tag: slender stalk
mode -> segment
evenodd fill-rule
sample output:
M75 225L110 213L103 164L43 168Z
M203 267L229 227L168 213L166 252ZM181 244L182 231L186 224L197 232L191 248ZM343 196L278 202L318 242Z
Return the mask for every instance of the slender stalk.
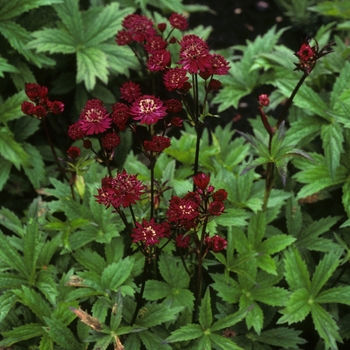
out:
M46 120L46 118L43 118L42 121L47 139L53 156L56 164L60 172L63 176L65 180L69 183L72 196L72 197L75 202L75 195L73 185L70 181L68 177L64 168L63 168L61 163L58 157L55 149L53 145L49 131Z
M141 289L139 294L138 295L137 299L137 303L131 322L131 326L134 324L138 313L141 308L143 301L143 295L145 287L145 284L147 280L148 274L148 268L149 264L146 256L145 259L144 268L143 272Z
M286 120L287 114L288 111L290 107L295 96L303 83L309 74L305 72L304 73L303 75L294 89L291 95L288 99L281 113L275 126L275 130L277 130L283 121Z
M151 178L150 188L151 194L151 201L150 214L150 218L151 220L154 216L154 173L155 163L155 159L152 159L151 162L150 166Z

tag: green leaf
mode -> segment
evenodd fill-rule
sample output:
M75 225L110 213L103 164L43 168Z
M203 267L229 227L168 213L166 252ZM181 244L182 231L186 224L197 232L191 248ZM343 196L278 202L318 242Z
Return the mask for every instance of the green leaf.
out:
M21 103L26 100L26 96L23 90L6 99L0 106L0 123L5 123L11 120L13 120L19 118L23 116L23 112L21 110ZM31 117L26 117L29 118Z
M90 47L88 48L84 48L77 52L77 73L76 82L79 83L84 81L87 90L92 90L95 86L97 77L105 84L107 84L108 80L107 58L104 52L96 48Z
M200 325L196 324L190 324L182 327L172 332L171 334L166 340L168 343L184 341L187 341L200 338L204 334L203 330Z
M147 280L146 283L144 293L144 298L147 300L155 301L166 297L171 293L171 288L168 284L161 281L151 280Z
M247 309L243 309L219 319L218 321L214 322L210 328L211 331L214 332L224 329L229 328L243 320L246 316L251 310L252 306Z
M250 309L249 312L246 317L246 324L249 330L252 326L253 328L254 329L256 333L260 334L261 330L263 327L264 319L264 315L262 310L258 303L252 302L252 300L248 297L246 295L242 295L240 299L240 309L246 310L248 308Z
M120 4L116 2L110 4L103 7L103 8L95 18L94 16L93 22L89 24L87 29L84 34L84 41L85 45L93 47L99 43L105 41L110 38L113 38L121 27L121 23L124 18L131 12L131 9L129 8L120 9ZM116 53L119 49L116 47Z
M324 257L319 263L316 268L312 278L311 285L311 296L316 297L317 295L328 280L333 274L336 269L340 263L340 259L341 251L336 252L332 251L327 254Z
M60 29L52 28L47 28L35 32L31 34L35 39L31 41L28 45L29 48L35 48L37 52L49 52L50 54L59 53L67 54L71 54L75 52L75 43L73 39L67 32Z
M14 0L10 1L1 1L0 12L0 20L6 20L18 16L21 14L41 6L46 6L63 2L63 0L29 0L31 1L25 0Z
M285 263L285 276L288 283L292 291L296 290L300 288L304 288L308 291L312 290L311 289L311 284L309 274L307 267L305 263L302 259L298 251L294 248L285 252L284 265Z
M215 281L212 285L211 283L212 288L217 291L219 297L223 299L225 301L233 304L237 303L242 292L240 285L232 278L231 277L226 275L227 274L210 274L211 278Z
M164 312L165 309L163 304L153 304L147 303L144 309L146 311L139 316L135 324L135 325L148 328L156 326L166 322L175 320L178 313L183 310L183 307L170 307L166 308L166 312Z
M159 259L159 265L158 265L160 273L164 279L170 286L178 288L188 288L189 283L190 279L188 275L183 267L182 263L180 261L176 261L173 257L167 254L163 253L162 254Z
M248 227L248 238L249 242L252 246L256 246L260 244L265 234L266 226L266 218L265 213L260 211L250 219Z
M344 287L337 287L333 288L323 291L317 295L314 299L314 302L319 304L326 303L337 303L341 304L350 305L350 289L349 285Z
M74 258L83 266L87 269L101 275L104 270L106 269L107 265L105 261L98 253L87 248L83 249L81 249L77 250L74 254Z
M199 310L199 322L201 326L204 330L209 329L213 321L211 306L210 291L208 287L207 289L203 299L202 300Z
M5 236L0 230L0 247L1 245L0 254L0 259L2 263L6 265L10 268L15 270L20 273L21 276L25 277L29 277L27 269L23 260L19 252L11 245L7 236Z
M14 140L13 137L6 128L0 128L0 153L4 158L10 162L19 170L21 165L28 167L31 165L28 154L24 150L21 145Z
M10 176L10 173L12 165L11 162L10 162L6 160L1 156L0 157L0 168L2 169L0 173L0 191L2 191L4 187Z
M113 291L117 291L120 286L129 278L133 268L134 261L131 257L127 257L119 261L111 264L105 268L103 272L102 271L101 282L102 288L107 289L107 288Z
M0 323L1 323L15 304L16 302L17 297L12 292L8 291L9 292L3 292L3 293L0 297ZM0 279L2 277L1 275Z
M279 234L281 235L276 235L272 237L270 237L261 243L257 248L257 250L262 252L266 254L274 254L281 251L291 244L295 241L296 241L296 238L287 235Z
M338 332L338 327L336 323L330 314L325 311L320 305L316 304L311 304L311 313L315 328L320 336L325 342L326 348L337 349L336 341L343 342Z
M23 253L25 266L27 270L30 277L29 283L34 284L36 268L36 265L41 248L43 244L42 240L40 238L39 230L38 221L36 217L29 219L25 235L24 234Z
M276 328L268 330L263 332L259 335L251 334L250 338L255 342L259 342L265 344L271 345L272 346L281 347L285 349L299 349L298 344L305 344L307 341L299 337L299 334L302 332L290 328L280 327L281 328Z
M342 126L338 123L334 122L331 124L323 125L321 131L321 136L323 143L323 147L325 154L326 163L330 174L332 179L334 179L336 171L340 163L340 155L344 152L343 145L342 146L344 140Z
M290 293L285 289L280 287L271 286L271 287L262 288L257 285L257 286L253 288L250 292L250 296L253 300L261 302L268 305L275 306L283 306L286 304L288 297Z
M330 94L330 104L331 108L335 108L336 104L338 104L339 95L340 97L344 91L349 88L348 81L349 83L350 77L350 64L347 60L339 75L336 79L335 83L333 85L332 90Z
M304 320L311 310L311 303L309 303L310 299L310 294L308 290L304 288L302 288L293 292L289 300L287 301L286 306L281 312L284 315L278 320L277 324L280 324L286 322L289 324L295 323Z
M0 223L8 229L13 232L17 234L18 236L23 237L24 233L23 225L21 221L16 215L15 213L4 207L1 207L0 212Z
M44 335L45 333L44 329L42 324L32 323L30 323L25 325L17 327L10 331L4 332L1 334L6 338L0 342L0 345L5 347L10 346L19 342Z
M60 346L65 349L76 350L81 350L85 349L85 345L81 344L75 337L70 329L65 326L60 320L53 316L51 318L45 317L45 321L48 326L47 331L51 338Z
M214 333L210 333L209 336L210 339L212 343L221 349L230 350L243 350L242 348L237 345L231 340L226 337Z
M145 331L137 333L145 346L147 350L169 350L173 349L167 344L164 344L164 338L157 334L153 333L149 331Z
M22 286L22 290L14 290L13 292L17 295L19 299L18 301L29 307L38 318L42 320L46 317L49 317L51 314L51 310L50 306L44 298L37 292L33 289L31 289L25 286Z

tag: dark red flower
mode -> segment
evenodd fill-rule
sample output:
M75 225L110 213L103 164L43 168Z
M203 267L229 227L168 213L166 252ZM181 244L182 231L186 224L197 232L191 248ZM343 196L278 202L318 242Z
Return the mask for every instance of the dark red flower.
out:
M180 100L174 99L170 99L165 101L165 104L167 108L167 112L170 113L179 113L182 109L182 104Z
M193 178L194 183L200 190L204 191L207 187L210 181L210 175L207 175L203 173L197 173Z
M163 76L164 85L168 91L179 90L183 88L188 79L186 70L181 68L172 68L165 72Z
M84 131L86 135L98 134L104 132L110 128L112 121L109 114L107 110L103 105L102 101L95 99L91 99L93 100L88 100L80 115L80 118L78 122L82 131Z
M170 138L169 138L162 136L154 135L151 141L144 141L144 149L149 152L153 152L158 153L162 152L164 149L169 147L170 145Z
M180 57L179 64L181 64L184 69L190 73L197 73L205 71L211 67L211 57L207 43L203 40L194 34L185 35L180 42L181 49L180 50Z
M32 115L34 112L35 105L31 102L27 101L24 101L21 105L21 109L24 114L27 115Z
M33 112L32 114L39 119L41 119L47 115L48 113L45 107L41 105L38 105L33 108Z
M270 102L269 98L267 94L263 94L259 95L259 105L262 106L268 106Z
M48 101L47 104L47 106L52 113L55 114L59 114L63 112L64 110L64 106L63 102L59 101Z
M108 132L107 134L103 136L102 141L102 147L108 150L111 150L118 146L120 143L120 136L114 132Z
M74 146L70 147L67 151L68 156L73 159L75 159L79 157L81 152L79 148Z
M220 75L226 75L230 69L229 64L223 56L218 54L212 54L210 57L210 66L208 69L209 72L212 76L213 74Z
M182 15L177 13L174 13L170 16L169 21L172 27L178 29L182 31L185 31L188 27L188 22L185 16Z
M109 177L105 177L102 181L102 186L98 190L98 195L95 195L98 203L103 204L108 208L111 205L117 209L121 206L124 208L136 203L140 198L143 193L145 187L140 180L138 180L136 175L131 174L127 174L125 170L124 169L122 173L117 174L115 178Z
M157 26L158 29L162 34L165 30L167 25L165 24L167 23L159 23Z
M120 88L121 98L130 103L134 101L139 97L141 96L141 92L140 85L131 81L127 81L129 82L125 82Z
M212 237L207 237L205 238L205 242L211 250L215 253L219 252L225 249L226 249L227 243L226 239L223 238L217 235L216 235Z
M119 46L127 45L130 44L133 40L132 41L132 36L130 32L125 30L122 30L118 32L116 36L116 41Z
M155 123L166 115L166 108L161 100L152 95L143 95L136 100L132 105L130 109L130 113L133 117L134 120L139 120L141 124L145 124L150 125Z
M171 125L175 126L176 127L181 127L183 123L182 119L179 117L177 116L171 119Z
M170 53L166 50L157 50L159 51L154 51L149 57L149 58L147 62L147 68L152 72L156 72L165 70L171 63L171 57Z
M219 216L223 213L225 208L223 202L221 201L215 201L211 203L210 202L209 209L210 210L208 210L210 214L215 216Z
M190 241L190 235L188 235L184 236L183 234L179 234L176 238L176 246L180 248L184 248L185 249L189 247Z
M216 79L211 79L209 82L208 86L206 87L206 91L209 92L216 91L220 89L222 85L220 81Z
M131 36L132 40L141 43L145 42L148 38L157 34L157 33L154 27L153 21L144 15L132 14L125 17L122 23L123 27L127 29Z
M26 83L25 86L25 92L29 99L33 101L34 101L40 98L44 98L47 97L48 93L48 88L45 86L41 86L35 83Z
M142 242L145 247L152 245L158 244L161 238L165 237L167 234L167 226L162 224L158 224L154 221L153 217L149 222L143 219L142 224L136 222L136 226L133 230L131 237L133 242Z
M92 147L92 142L90 140L86 139L83 141L83 147L86 149L91 149Z
M161 36L157 35L147 39L147 41L144 45L144 47L149 54L152 54L160 50L165 50L168 44L167 43Z
M68 131L68 136L74 140L80 139L84 137L85 136L85 132L82 130L79 122L77 122L69 126Z
M308 61L314 59L316 53L315 48L310 46L309 43L305 42L301 45L301 46L299 50L296 54L296 55L300 60L304 61Z
M120 131L125 130L127 122L129 118L129 108L126 104L118 102L111 107L113 111L111 117L114 124L116 124Z
M223 189L219 189L218 191L214 192L212 196L214 202L215 201L222 201L226 200L228 195L226 191Z

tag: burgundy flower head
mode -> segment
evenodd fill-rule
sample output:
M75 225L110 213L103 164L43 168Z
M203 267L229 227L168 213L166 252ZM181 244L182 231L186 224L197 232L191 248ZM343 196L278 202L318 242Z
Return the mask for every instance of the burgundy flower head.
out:
M126 104L118 102L112 106L113 113L112 111L112 113L111 118L113 122L121 131L125 130L127 122L129 118L129 108Z
M98 195L95 195L98 203L103 204L108 208L111 204L114 208L118 209L122 206L124 208L136 203L140 198L143 193L145 187L140 180L138 180L136 175L131 174L127 174L125 170L123 170L122 173L118 173L115 178L109 177L105 177L102 181L102 186L98 190Z
M166 108L161 100L152 95L143 95L136 100L132 105L130 109L130 113L133 117L134 120L139 120L141 124L149 125L154 124L165 116L167 115Z
M179 90L183 89L184 86L188 79L186 70L182 68L172 68L170 69L164 73L163 78L164 84L167 90L170 91Z
M222 250L226 249L227 243L226 239L223 238L217 235L216 235L212 237L206 237L205 242L211 250L215 253L222 251Z
M67 151L68 156L73 159L75 159L79 157L81 152L79 148L74 146L70 147Z
M86 135L89 135L102 133L109 129L112 123L110 116L107 110L103 105L102 101L95 99L91 99L93 100L88 100L85 106L81 112L79 121L78 122L82 131L84 131Z
M134 101L139 97L141 96L141 92L140 85L131 81L127 81L129 82L125 82L120 88L121 98L130 103Z
M163 151L164 149L169 147L170 145L170 138L158 135L154 135L151 141L144 141L144 149L149 152L159 153Z
M182 15L177 13L174 13L170 16L169 21L170 23L173 28L178 29L182 31L185 31L188 27L188 22L185 16Z
M154 221L154 217L149 222L143 219L142 224L137 222L135 228L133 228L133 232L131 236L133 242L142 242L145 247L152 245L158 244L160 241L160 239L168 235L168 226L165 224L158 224Z

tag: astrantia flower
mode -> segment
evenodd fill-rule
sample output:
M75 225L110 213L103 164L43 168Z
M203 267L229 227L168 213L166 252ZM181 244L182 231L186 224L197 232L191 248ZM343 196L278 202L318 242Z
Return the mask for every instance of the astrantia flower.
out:
M74 140L80 139L84 137L85 136L85 132L82 130L79 122L77 122L69 126L68 132L68 136Z
M190 239L191 237L189 235L185 236L183 234L179 234L176 238L176 246L180 248L188 248L188 247L190 243Z
M123 27L127 29L131 36L132 40L141 43L145 42L148 38L157 34L157 33L154 27L153 21L144 15L132 14L125 17L122 23Z
M27 101L24 101L21 105L21 109L24 114L27 115L32 115L34 112L35 105L31 102Z
M210 58L210 66L208 69L208 70L212 76L213 74L220 75L225 75L228 73L230 66L229 68L229 64L223 56L218 54L212 54Z
M208 210L210 214L215 216L219 216L223 213L225 208L223 202L221 201L215 201L211 203L210 202L209 209L210 210Z
M206 92L211 92L216 91L220 89L222 85L220 81L216 79L211 79L209 82L208 86L206 88Z
M74 146L70 147L67 151L68 156L73 159L75 159L79 157L81 152L79 148Z
M41 99L45 98L48 94L48 88L45 86L41 86L35 83L26 83L25 86L25 92L29 99L33 101L34 101L40 98Z
M180 100L176 99L170 99L165 101L165 104L167 108L167 112L170 113L179 113L182 109L182 104Z
M131 33L125 30L122 30L118 32L115 39L118 45L121 46L130 44L132 42L132 38Z
M143 193L145 187L140 180L138 180L136 175L131 174L127 174L125 170L124 169L122 173L117 174L115 178L109 177L105 177L102 181L102 187L98 189L98 195L95 195L98 203L103 204L107 207L112 206L117 209L122 206L124 208L136 203L140 198Z
M210 181L210 175L207 175L203 173L197 173L193 178L194 183L200 190L204 191L207 187Z
M223 189L219 189L218 191L214 192L212 196L214 202L215 201L223 201L227 199L228 193Z
M63 112L64 110L64 104L60 101L47 101L47 106L52 113L54 114L58 114Z
M178 90L182 89L184 85L187 81L188 79L186 70L181 68L172 68L165 72L163 76L164 85L168 91Z
M157 224L153 218L149 222L143 219L142 224L137 222L135 228L133 228L133 232L131 236L133 242L142 242L146 247L152 245L158 244L161 238L165 237L167 234L167 226L162 224Z
M157 121L161 119L167 114L166 110L166 106L164 106L162 101L158 98L152 95L143 95L136 100L132 105L130 109L130 113L133 117L134 120L139 120L141 124L146 124L148 125L156 123Z
M129 115L129 108L126 104L118 102L111 107L113 111L111 116L113 123L117 125L120 131L125 130L127 121L128 121Z
M269 98L267 94L260 94L259 97L259 104L262 106L268 106L270 102Z
M134 101L139 97L141 96L141 92L140 85L131 81L130 81L123 83L123 84L120 88L121 98L130 103Z
M149 38L147 38L147 42L144 45L144 47L148 53L152 54L153 53L160 50L165 50L168 44L167 43L161 36L157 35Z
M188 229L197 225L195 220L199 215L200 197L196 194L191 192L183 198L180 198L176 196L173 196L170 201L169 208L166 214L169 222L173 222L178 224Z
M170 145L170 138L158 135L154 135L151 141L144 141L144 148L146 151L158 153L162 152L164 149L169 147Z
M152 72L156 72L165 70L168 66L170 66L171 61L171 57L170 53L166 50L160 50L153 52L150 56L147 62L147 68Z
M181 127L183 123L182 119L179 117L177 116L171 119L171 125L177 127Z
M179 64L181 64L184 69L190 73L196 73L203 72L210 68L211 64L210 60L211 56L209 53L209 49L207 43L196 35L191 34L189 35L185 35L180 42L181 49L180 50L180 57Z
M118 146L120 143L120 136L114 132L108 132L107 134L103 136L102 141L102 147L108 150L111 150Z
M223 238L217 235L216 235L212 237L207 237L205 238L205 242L214 253L216 253L226 249L227 243L226 239Z
M170 16L169 21L172 27L178 29L182 31L186 30L188 27L188 23L186 17L182 15L177 13L174 13Z
M103 105L102 101L95 99L91 99L93 100L88 100L80 115L79 124L80 124L80 128L84 131L86 135L96 134L105 132L106 130L110 128L112 121L107 110Z

